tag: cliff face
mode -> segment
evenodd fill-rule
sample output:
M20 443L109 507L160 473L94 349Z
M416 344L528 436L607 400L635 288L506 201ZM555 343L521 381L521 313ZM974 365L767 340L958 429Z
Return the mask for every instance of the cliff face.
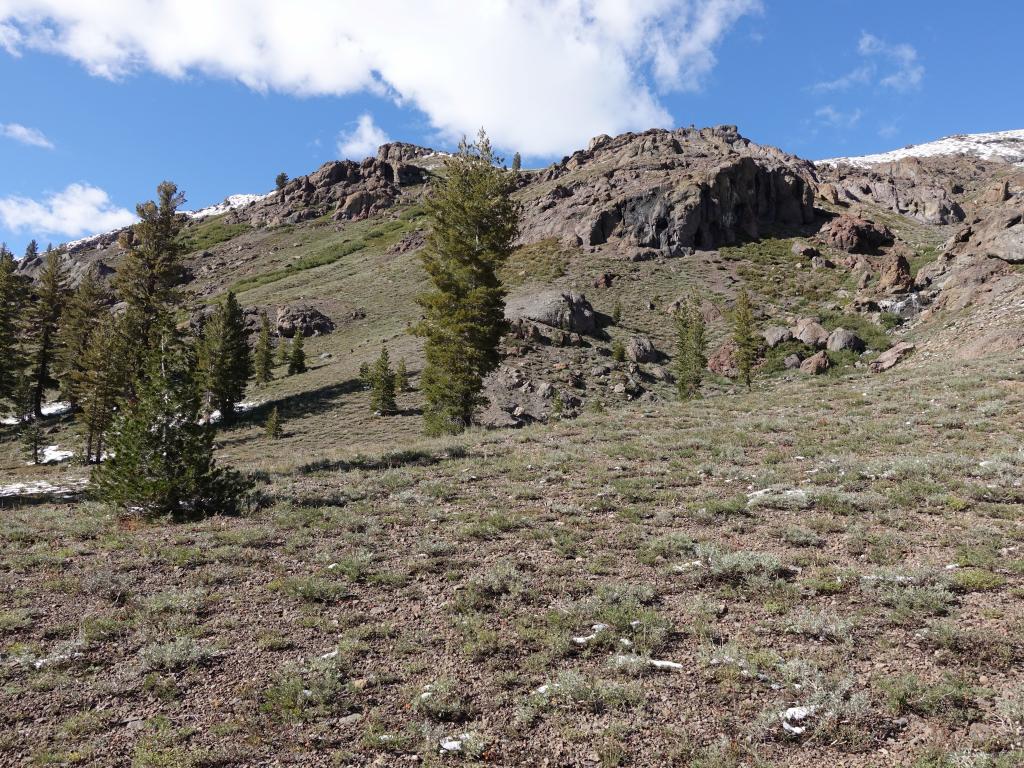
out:
M530 177L523 191L525 206L523 240L528 242L554 236L571 245L595 246L615 241L625 249L652 249L674 257L692 249L710 249L761 236L767 228L805 225L813 220L813 166L773 148L758 146L741 137L733 126L706 129L655 130L615 137L601 136L591 141L589 147Z

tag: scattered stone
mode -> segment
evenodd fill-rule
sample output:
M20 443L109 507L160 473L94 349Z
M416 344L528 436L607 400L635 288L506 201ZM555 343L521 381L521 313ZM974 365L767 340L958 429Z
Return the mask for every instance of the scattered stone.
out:
M899 342L870 363L870 370L874 373L884 372L890 369L902 361L912 353L917 347L912 343L906 342Z
M628 360L638 363L644 363L653 362L657 359L658 354L649 338L643 335L638 335L630 338L626 346L626 355Z
M611 288L614 280L619 276L614 273L604 272L593 281L594 287L604 289Z
M865 342L853 332L842 328L837 328L829 335L826 346L827 350L832 351L850 350L861 354L866 348Z
M797 321L796 327L791 329L793 337L807 345L815 347L824 347L828 341L829 333L815 318L802 318Z
M799 706L789 708L780 714L783 730L788 734L792 736L801 736L807 729L806 721L816 713L816 707L812 706Z
M766 328L763 333L764 340L768 348L774 348L784 343L793 339L793 334L788 328L773 325Z
M835 267L834 263L828 259L819 255L817 255L811 258L811 266L812 270L831 269Z
M801 363L801 357L797 354L793 353L785 357L783 362L786 369L792 370L800 368Z
M830 361L825 351L821 351L803 361L800 365L800 370L805 373L813 375L818 375L822 374L828 370L830 366Z

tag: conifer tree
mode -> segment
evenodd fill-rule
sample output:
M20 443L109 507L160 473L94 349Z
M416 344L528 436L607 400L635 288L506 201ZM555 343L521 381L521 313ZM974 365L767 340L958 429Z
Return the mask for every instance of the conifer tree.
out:
M175 287L181 281L182 272L179 260L182 248L177 237L182 226L177 219L177 209L184 201L184 197L173 183L166 181L157 186L158 200L140 203L136 208L140 221L120 241L126 252L115 280L116 292L126 305L126 319L128 332L136 340L133 367L141 367L147 352L156 341L153 332L160 317L178 301Z
M252 359L246 337L243 312L233 292L229 291L224 300L216 309L204 328L198 349L200 380L211 410L220 410L222 422L227 425L233 423L235 416L235 404L241 400L253 369Z
M395 393L395 373L391 368L389 355L386 347L382 347L380 355L374 364L371 375L372 380L371 399L371 410L385 415L392 413L396 410Z
M26 260L30 260L34 259L38 256L39 252L37 240L31 239L26 247L24 256Z
M521 171L521 156L519 152L515 152L513 156L512 163L512 171L517 172Z
M86 463L97 463L102 460L105 449L105 438L113 420L119 397L125 391L128 379L132 373L126 369L124 363L128 346L123 320L110 314L104 314L90 335L83 354L81 374L75 379L75 392L80 407L79 420L85 443L84 457Z
M96 268L90 268L66 304L57 337L55 371L60 387L61 396L70 402L73 410L79 406L79 389L86 372L86 358L92 335L104 317L109 299L106 289L100 279Z
M283 430L280 419L278 407L276 405L269 415L265 425L265 432L266 436L272 439L277 439L283 436Z
M275 187L277 191L282 190L287 184L289 180L288 174L284 172L280 172L275 178Z
M265 312L260 315L260 328L254 356L255 377L257 384L265 384L273 379L273 353L269 320Z
M93 477L98 498L125 513L153 517L167 515L186 518L214 514L239 513L246 484L234 470L218 468L213 458L213 429L200 423L200 401L194 374L194 361L167 318L157 318L150 337L156 342L148 354L146 375L140 378L135 399L125 402L117 414L109 435L109 458L95 470Z
M403 358L398 363L396 368L394 380L396 392L404 392L409 390L409 376L405 359Z
M32 388L30 407L36 417L42 417L42 402L46 389L57 383L53 376L55 352L59 324L66 299L65 274L61 255L55 251L48 251L38 282L37 297L29 313L30 357L29 363Z
M4 244L0 244L0 404L12 401L15 397L21 372L24 366L21 347L20 329L24 299L24 292L22 284L16 273L16 263L11 252Z
M288 360L288 375L301 374L307 371L303 337L301 330L298 330L291 344Z
M519 232L520 204L510 197L516 179L496 167L498 161L482 129L475 144L461 143L457 154L447 159L442 177L425 204L432 226L422 258L432 289L417 299L425 315L413 331L425 338L426 363L420 380L426 401L424 413L426 431L433 434L460 432L470 424L485 378L499 363L498 345L507 326L504 316L505 291L497 274L511 253Z
M750 388L751 384L751 372L759 350L754 331L754 317L749 294L744 288L737 297L733 320L733 341L736 346L736 360L741 380Z
M40 420L33 411L33 403L34 383L30 377L24 374L19 377L15 399L16 410L18 421L18 436L24 456L32 464L36 465L40 463L43 435Z
M364 390L371 391L373 386L372 371L371 366L365 362L360 363L358 375L360 383Z
M283 366L288 364L290 357L290 346L287 338L280 335L277 350L277 365Z
M677 388L681 399L689 399L699 395L703 372L707 364L706 351L706 331L705 324L696 300L688 300L683 302L677 315L677 341L676 368Z

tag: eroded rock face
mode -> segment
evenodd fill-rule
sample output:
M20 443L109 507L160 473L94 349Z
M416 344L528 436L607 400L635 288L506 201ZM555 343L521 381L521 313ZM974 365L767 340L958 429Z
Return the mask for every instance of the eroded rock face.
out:
M655 130L594 139L589 146L531 178L524 190L525 205L522 238L525 243L552 237L578 245L600 245L615 240L627 248L652 249L671 256L684 255L690 248L709 249L760 236L766 225L802 225L813 221L812 165L774 148L758 146L741 137L733 126L703 129Z
M824 241L836 248L851 253L869 254L877 252L880 247L892 245L894 241L894 237L891 231L884 225L877 225L869 221L851 216L840 216L831 220L821 229L820 234Z
M506 318L512 322L527 320L563 330L586 335L593 335L597 329L596 316L590 303L583 294L555 289L543 292L514 301L510 301L506 308Z
M317 309L309 305L290 305L279 307L277 311L276 326L279 335L286 338L293 338L298 332L305 337L328 334L334 331L336 326L332 320Z

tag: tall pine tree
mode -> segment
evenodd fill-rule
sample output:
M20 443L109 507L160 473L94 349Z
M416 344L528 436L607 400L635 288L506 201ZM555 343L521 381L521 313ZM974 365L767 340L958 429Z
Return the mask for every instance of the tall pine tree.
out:
M469 425L480 397L484 377L499 364L498 345L507 325L504 316L505 291L497 273L511 253L519 231L520 205L511 198L515 177L500 170L486 134L481 131L475 144L461 143L457 154L447 159L442 177L426 203L427 213L432 225L422 259L433 289L417 298L425 316L413 331L425 338L426 363L420 380L426 400L424 415L426 430L431 434L457 433Z
M55 371L60 387L61 396L69 401L73 409L78 409L80 384L87 371L86 359L92 336L104 318L109 302L109 295L98 274L96 267L88 270L67 302L58 331Z
M220 410L222 422L227 425L233 423L235 416L235 404L242 399L248 380L254 371L245 329L243 312L233 292L229 291L224 300L216 309L204 328L198 349L198 359L201 382L211 409Z
M706 327L696 299L684 301L677 315L677 348L675 364L678 394L683 399L690 399L699 395L704 370L707 364L706 351Z
M300 374L306 372L307 368L304 347L303 335L301 330L297 330L294 338L291 344L288 359L288 375Z
M374 364L370 375L371 379L371 410L384 415L391 414L396 410L395 393L395 374L390 365L390 358L386 347L382 347L380 355Z
M269 319L264 311L260 316L260 328L254 356L255 379L257 384L265 384L273 379L273 352Z
M194 360L168 320L157 318L151 333L155 344L148 354L146 375L140 379L136 398L126 403L118 413L109 434L109 458L94 471L95 489L100 499L128 514L152 517L168 515L187 518L215 514L231 514L239 512L245 484L236 471L218 468L213 458L213 429L200 423L200 401L194 374Z
M128 379L132 373L124 366L128 346L123 319L105 312L89 336L82 358L82 372L75 377L74 389L80 409L78 417L85 444L84 454L86 463L97 463L102 460L105 449L105 438L113 420L118 401L126 388Z
M750 389L751 386L752 369L757 357L759 349L755 335L753 312L750 297L746 289L742 289L736 301L733 319L733 341L736 346L736 360L740 378Z
M31 340L29 353L30 377L32 384L30 403L31 410L37 418L42 416L42 403L46 389L57 384L53 372L59 324L66 300L66 278L61 253L48 250L36 290L36 299L29 313L29 336Z
M120 298L126 305L125 315L129 334L136 339L133 367L141 368L147 351L158 341L153 335L158 320L178 299L175 289L183 277L179 259L182 248L178 239L181 224L177 221L177 209L185 200L173 182L164 181L157 187L158 200L141 203L136 208L140 220L120 241L126 252L115 280L115 288Z
M22 355L20 327L24 300L24 291L22 282L16 274L16 263L11 252L4 244L0 244L0 405L6 402L11 403L15 398L21 373L24 366Z

